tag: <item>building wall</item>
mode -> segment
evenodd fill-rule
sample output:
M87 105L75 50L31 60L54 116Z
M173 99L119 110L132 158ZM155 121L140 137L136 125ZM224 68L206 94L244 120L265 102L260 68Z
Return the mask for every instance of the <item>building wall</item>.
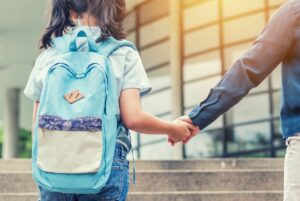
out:
M182 30L183 34L182 41L184 47L183 56L184 63L183 68L184 102L185 115L189 112L193 107L206 98L211 87L215 85L236 60L249 48L270 17L283 2L283 0L182 0ZM281 80L279 67L273 73L236 106L216 120L213 124L203 131L185 147L185 154L187 158L230 156L281 156L284 145L281 136L279 117ZM129 34L128 39L136 43L139 48L147 72L153 86L153 93L143 99L143 105L145 109L164 119L171 120L171 105L172 101L169 59L170 37L170 22L168 1L150 0L135 7L130 14L125 24ZM133 136L137 155L143 159L164 159L172 157L173 149L167 146L165 137L145 135L139 137Z
M182 12L183 52L184 107L186 114L197 104L206 97L209 91L233 63L237 59L249 48L254 39L261 31L269 16L282 4L283 0L182 0L183 4ZM270 147L278 148L278 151L273 151L277 157L281 155L283 146L280 134L279 123L280 87L280 72L278 67L270 78L266 80L246 98L229 112L221 117L193 140L185 147L186 157L191 158L238 155L249 156L270 156L272 152ZM42 1L31 3L25 0L21 0L17 2L11 1L1 4L0 11L3 16L0 21L0 128L2 124L6 91L10 88L20 88L21 103L20 108L20 127L30 130L31 126L32 104L22 93L35 59L39 52L37 42L45 22L44 11L47 1ZM144 109L164 119L172 120L171 108L172 102L169 54L170 50L170 22L168 1L154 0L127 0L131 10L125 24L126 29L129 33L128 39L136 43L139 48L144 64L153 87L153 93L142 100ZM135 153L140 159L172 159L174 152L173 148L167 145L165 137L132 134Z
M26 0L21 0L17 1L5 1L1 2L0 11L1 15L0 22L0 126L2 123L5 106L5 99L7 90L11 88L20 88L21 91L24 88L35 59L39 53L38 44L39 37L42 32L46 20L44 11L46 6L46 1L29 2ZM20 123L22 128L30 129L32 108L32 103L21 94L20 93L21 99Z

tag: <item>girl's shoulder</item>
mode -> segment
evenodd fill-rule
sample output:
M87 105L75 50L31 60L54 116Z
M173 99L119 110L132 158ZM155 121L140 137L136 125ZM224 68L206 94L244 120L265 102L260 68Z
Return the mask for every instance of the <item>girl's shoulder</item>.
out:
M133 48L132 47L124 46L119 48L110 55L112 56L122 56L126 58L127 59L129 59L139 57L139 52Z
M47 66L47 64L54 60L56 55L57 55L57 52L52 48L48 48L44 50L40 53L35 62L34 68L37 70L41 70Z
M54 55L55 53L56 55L56 52L54 48L48 47L50 48L45 49L42 51L41 52L37 58L38 59L45 59L49 57Z

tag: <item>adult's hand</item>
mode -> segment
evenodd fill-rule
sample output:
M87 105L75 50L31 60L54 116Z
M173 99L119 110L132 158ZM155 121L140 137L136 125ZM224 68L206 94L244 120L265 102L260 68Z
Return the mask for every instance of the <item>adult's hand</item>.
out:
M187 144L198 132L199 134L200 129L199 127L194 125L193 124L192 120L187 116L181 116L183 117L179 117L177 120L188 123L189 124L194 126L193 127L189 127L190 131L190 135L187 139L182 142L185 144Z
M185 144L189 142L199 131L200 130L198 126L193 125L191 120L190 118L186 116L181 116L183 117L180 117L173 122L179 125L183 125L189 129L190 133L190 135L186 138L181 141ZM173 147L176 142L173 139L169 138L168 141Z

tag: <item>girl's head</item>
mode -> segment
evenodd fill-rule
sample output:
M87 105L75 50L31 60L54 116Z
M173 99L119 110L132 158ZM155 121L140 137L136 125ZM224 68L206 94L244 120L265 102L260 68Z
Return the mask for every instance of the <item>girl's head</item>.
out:
M41 38L40 43L40 48L47 48L51 46L52 37L62 36L66 30L70 27L75 27L76 21L81 19L88 22L90 26L97 26L101 29L102 33L100 40L110 36L112 36L117 39L122 39L126 36L123 31L122 22L126 15L126 5L125 0L49 0L49 6L48 11L50 16L49 23L44 33Z

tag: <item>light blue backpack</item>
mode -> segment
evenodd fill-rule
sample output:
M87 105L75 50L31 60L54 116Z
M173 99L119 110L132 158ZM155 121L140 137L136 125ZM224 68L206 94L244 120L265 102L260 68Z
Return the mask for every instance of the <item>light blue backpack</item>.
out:
M123 46L127 46L135 48L132 43L125 41L118 41L111 37L98 44L92 39L88 37L84 31L80 31L76 37L69 35L53 39L53 46L58 52L56 60L50 67L44 83L34 131L32 158L32 165L33 177L38 184L49 191L66 193L87 194L98 193L106 183L109 177L111 170L116 142L117 135L121 127L119 123L119 111L118 96L116 86L116 80L112 71L110 62L108 56L117 49Z

